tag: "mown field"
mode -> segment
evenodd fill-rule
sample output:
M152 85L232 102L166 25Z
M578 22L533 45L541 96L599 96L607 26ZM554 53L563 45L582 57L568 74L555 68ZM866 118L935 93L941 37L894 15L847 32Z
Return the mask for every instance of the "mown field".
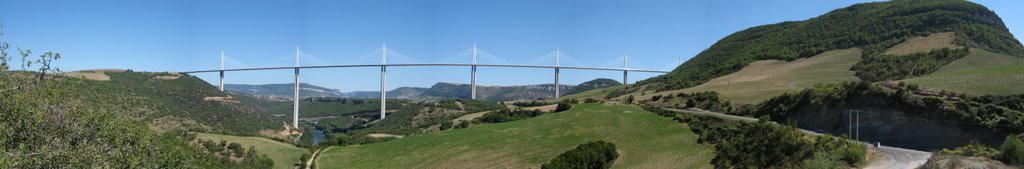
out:
M902 80L907 83L916 84L928 87L967 93L978 95L999 95L1024 94L1024 63L1018 63L1023 61L1016 57L994 53L979 49L971 49L971 53L961 59L952 62L944 66L937 71L925 76Z
M409 136L404 138L375 144L328 148L317 160L318 168L536 168L563 152L571 149L580 144L597 140L602 140L615 143L621 156L615 161L614 168L711 168L710 161L713 156L713 147L696 143L697 136L682 124L632 106L614 106L594 104L582 104L564 112L541 115L533 118L502 123L475 125L469 128Z
M610 87L591 90L574 94L562 96L556 99L554 98L548 99L548 101L555 102L565 100L576 99L582 101L588 98L595 98L593 99L601 100L605 98L605 96L615 90L620 90L624 88L623 84L622 85L614 86Z
M799 90L812 87L817 84L857 80L858 78L854 76L854 72L848 69L860 60L861 49L850 49L829 51L809 58L796 60L789 62L777 60L769 60L757 61L737 72L713 79L706 83L698 86L681 90L681 92L689 93L707 91L716 91L735 105L750 104L755 104L769 98L791 90Z
M247 149L251 146L255 146L256 150L258 154L265 155L274 161L274 169L290 169L294 168L293 164L299 162L299 157L303 154L309 153L307 149L296 147L290 144L280 142L265 138L257 137L247 137L223 135L204 133L197 133L197 139L208 140L215 140L215 142L219 142L221 140L225 140L229 143L234 142L241 144L243 148Z

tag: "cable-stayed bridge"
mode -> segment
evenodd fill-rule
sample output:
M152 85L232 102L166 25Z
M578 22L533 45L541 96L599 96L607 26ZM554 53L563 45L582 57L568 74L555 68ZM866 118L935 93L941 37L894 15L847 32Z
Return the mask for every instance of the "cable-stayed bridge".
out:
M472 62L468 63L405 63L391 64L387 63L387 45L381 47L381 64L337 64L323 65L303 66L299 64L300 50L296 47L295 58L296 62L295 66L260 67L224 69L224 53L221 52L220 65L220 69L204 70L182 71L181 73L191 74L200 73L219 73L220 77L219 86L220 91L224 91L224 82L225 72L257 71L266 70L294 70L294 82L293 127L298 127L299 98L300 70L305 69L344 68L373 67L380 67L380 118L383 119L386 117L387 67L470 67L471 91L471 99L476 99L477 93L476 91L477 67L523 68L548 69L553 69L554 93L555 98L560 97L559 85L560 69L590 70L603 71L621 71L623 74L622 80L624 85L628 84L628 72L667 73L671 71L658 70L636 69L629 68L628 53L625 53L622 57L624 66L620 68L600 67L574 66L560 66L560 50L556 48L554 65L511 64L477 64L477 49L475 45L472 49Z

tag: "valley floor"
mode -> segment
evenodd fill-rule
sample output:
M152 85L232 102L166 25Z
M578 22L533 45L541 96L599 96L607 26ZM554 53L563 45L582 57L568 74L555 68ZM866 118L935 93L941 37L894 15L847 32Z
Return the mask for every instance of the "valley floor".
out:
M502 123L475 125L469 128L408 136L404 138L381 143L329 148L316 161L318 168L530 168L536 168L563 152L590 141L603 140L616 144L620 156L615 162L613 168L711 168L710 161L714 157L712 146L696 144L697 136L684 125L634 106L614 106L595 104L582 104L564 112L547 114L532 118Z
M295 164L299 162L299 157L303 154L309 153L307 149L296 147L294 145L260 137L251 137L235 136L204 133L197 133L197 139L206 140L213 140L218 143L221 140L225 140L228 142L235 142L241 144L243 148L249 148L250 146L254 146L259 155L265 155L274 161L274 169L293 169Z

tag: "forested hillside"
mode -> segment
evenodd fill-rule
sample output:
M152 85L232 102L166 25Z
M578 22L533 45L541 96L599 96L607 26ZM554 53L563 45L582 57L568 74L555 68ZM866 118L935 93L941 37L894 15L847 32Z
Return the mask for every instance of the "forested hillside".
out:
M67 99L89 103L91 109L108 111L126 119L131 119L148 124L151 129L160 131L178 128L185 128L195 131L222 133L240 135L255 135L258 131L268 129L280 129L278 119L269 114L247 104L243 104L196 77L184 74L136 72L128 71L120 72L104 72L110 77L109 81L90 80L64 81L74 89Z
M956 36L955 44L1018 57L1024 55L1024 48L1009 32L999 16L985 7L968 1L952 0L897 0L884 2L863 3L835 10L820 16L803 21L793 21L753 27L727 36L668 74L639 82L638 84L652 84L655 89L659 91L682 89L702 84L713 78L729 74L740 70L754 61L771 59L788 60L810 57L829 50L856 48L863 49L862 56L865 61L877 61L886 59L871 59L880 56L887 49L909 38L943 32L954 32ZM897 79L902 76L876 78L874 77L858 76L866 80L876 80ZM875 75L887 73L862 73Z

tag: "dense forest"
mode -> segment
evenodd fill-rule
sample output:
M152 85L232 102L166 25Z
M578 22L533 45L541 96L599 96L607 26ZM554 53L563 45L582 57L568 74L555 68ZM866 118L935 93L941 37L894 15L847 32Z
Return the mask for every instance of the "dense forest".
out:
M853 48L862 48L864 60L871 60L887 49L909 38L943 32L956 32L958 44L1013 56L1024 56L1024 47L1011 35L999 16L985 7L971 2L958 0L896 0L884 2L863 3L831 11L823 15L803 21L792 21L754 27L734 33L720 40L713 45L668 74L645 80L637 83L639 85L652 84L657 91L682 89L702 84L713 78L738 71L754 61L771 59L788 60L810 57L829 50ZM914 65L898 65L905 67Z
M75 99L90 103L88 108L105 110L148 123L156 119L172 117L184 121L196 121L196 125L187 125L181 126L194 131L221 133L235 135L255 135L258 131L268 129L281 129L276 124L281 120L258 108L249 105L231 101L210 101L207 97L223 97L228 96L209 84L191 75L164 73L134 72L129 70L122 72L105 72L110 77L110 81L85 80L66 83L76 89L68 99ZM178 78L162 80L155 77L162 77L175 76Z

